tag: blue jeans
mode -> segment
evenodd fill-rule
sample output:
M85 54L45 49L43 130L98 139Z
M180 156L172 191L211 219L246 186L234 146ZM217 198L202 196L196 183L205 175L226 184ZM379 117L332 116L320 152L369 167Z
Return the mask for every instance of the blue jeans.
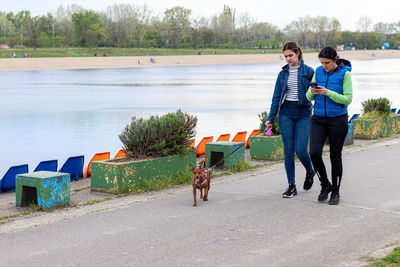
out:
M311 107L300 105L294 102L285 101L279 112L278 122L284 146L284 160L288 183L295 183L295 170L294 153L296 153L300 161L305 168L307 173L308 174L314 172L309 154L307 150L309 141L310 129Z

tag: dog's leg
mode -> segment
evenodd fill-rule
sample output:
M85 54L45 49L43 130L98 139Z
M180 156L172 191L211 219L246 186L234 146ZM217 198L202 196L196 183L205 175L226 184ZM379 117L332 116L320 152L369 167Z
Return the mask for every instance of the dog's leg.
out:
M209 188L208 184L205 188L205 193L204 194L203 201L208 201L208 192Z
M203 199L203 189L200 189L200 199Z
M193 206L197 206L196 195L196 189L197 188L193 187L193 197L194 203L193 201Z

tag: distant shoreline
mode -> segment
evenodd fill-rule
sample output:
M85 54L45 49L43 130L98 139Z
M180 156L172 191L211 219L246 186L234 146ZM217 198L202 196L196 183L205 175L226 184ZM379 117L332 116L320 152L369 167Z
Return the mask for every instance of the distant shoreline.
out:
M12 58L0 59L0 72L32 71L51 70L66 70L89 69L122 68L152 67L175 66L211 65L222 64L249 64L279 62L285 62L280 58L280 54L244 54L242 55L198 55L176 56L136 56L114 57L80 57L58 58ZM369 60L389 58L400 58L400 50L360 50L356 51L338 51L340 57L352 60ZM305 53L303 56L305 61L318 61L317 53ZM150 62L153 58L154 63Z

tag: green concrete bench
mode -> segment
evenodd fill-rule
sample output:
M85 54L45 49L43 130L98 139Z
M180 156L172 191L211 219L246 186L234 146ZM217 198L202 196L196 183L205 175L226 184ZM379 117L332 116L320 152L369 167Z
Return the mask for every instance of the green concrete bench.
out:
M219 141L217 142L207 143L205 147L205 155L206 167L212 166L237 149L239 149L231 155L218 165L222 165L225 167L231 167L236 163L244 160L245 156L245 147L244 142L235 142Z
M41 209L59 207L70 204L70 175L67 173L62 173L47 171L39 171L37 172L22 174L16 176L16 206L26 206L32 203L37 204Z

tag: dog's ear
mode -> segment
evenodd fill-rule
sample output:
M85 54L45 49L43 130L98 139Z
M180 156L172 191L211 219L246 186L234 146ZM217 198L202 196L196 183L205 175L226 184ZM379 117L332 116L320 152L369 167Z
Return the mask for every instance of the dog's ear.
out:
M191 163L190 166L191 171L194 171L195 168L194 167Z
M200 168L204 169L206 164L204 160L202 160L199 165L200 167Z

